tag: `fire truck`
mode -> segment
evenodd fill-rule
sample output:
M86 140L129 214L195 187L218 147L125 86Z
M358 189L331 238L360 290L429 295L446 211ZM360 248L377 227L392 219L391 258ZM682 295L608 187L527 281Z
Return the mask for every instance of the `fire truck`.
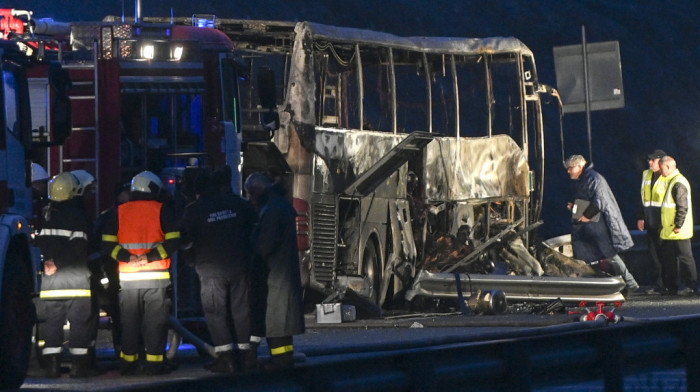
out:
M204 18L194 17L191 24L186 26L169 23L144 23L138 14L131 22L116 18L95 22L64 23L46 19L35 19L31 11L0 10L0 27L8 46L35 65L17 69L17 103L7 100L9 71L5 69L6 108L15 108L18 113L6 118L6 134L2 191L2 206L22 213L3 220L3 230L20 238L28 236L30 224L19 217L31 218L31 194L24 164L24 155L45 167L50 177L64 171L85 170L94 175L96 182L93 192L83 195L89 214L94 218L114 204L114 191L141 171L148 170L160 175L167 191L165 202L180 211L193 197L191 181L201 170L214 170L227 165L237 169L240 156L238 133L240 119L237 84L241 67L234 55L232 41ZM38 252L21 251L30 240L5 240L3 248L8 255L36 254L35 269L39 266ZM173 328L195 339L177 320L178 311L188 306L196 309L196 303L175 300ZM184 269L179 279L196 291L196 278L191 270ZM238 170L233 170L231 185L239 193L241 181ZM18 323L4 316L6 304L3 298L3 322ZM24 268L24 263L17 262L7 268ZM27 261L28 277L35 276ZM17 343L23 339L1 339ZM1 355L7 360L16 355Z
M26 24L21 16L29 13L15 10L0 10L0 59L3 76L2 92L0 96L0 119L3 129L0 133L0 337L0 389L16 389L23 383L28 367L31 349L32 331L36 316L32 298L37 289L36 270L40 264L40 255L37 248L31 246L31 220L33 216L33 196L31 183L32 159L43 151L42 145L33 142L28 76L35 68L48 67L40 60L27 54L26 48L16 40L17 34L23 34ZM69 112L61 109L66 107L67 97L61 93L64 83L60 80L61 70L60 65L53 65L53 72L47 73L47 89L54 109L48 132L59 131L51 136L54 144L62 144L64 137L59 130L70 127Z
M231 40L220 31L206 26L208 21L194 18L191 26L176 26L170 23L143 23L138 15L131 22L114 18L110 21L61 23L51 20L31 18L31 13L27 12L23 22L32 28L14 37L36 56L61 65L65 76L70 82L66 88L73 126L65 132L70 135L62 145L55 144L51 133L47 132L52 114L57 108L50 104L49 66L38 67L29 73L29 87L33 110L32 127L37 130L32 136L36 142L51 145L41 161L50 175L81 169L92 173L97 180L96 191L87 198L88 206L93 217L114 203L114 189L144 169L159 174L177 206L182 207L189 197L186 180L203 167L214 169L227 164L237 168L239 152L236 131L238 125L237 66ZM241 179L233 178L232 184L238 191Z

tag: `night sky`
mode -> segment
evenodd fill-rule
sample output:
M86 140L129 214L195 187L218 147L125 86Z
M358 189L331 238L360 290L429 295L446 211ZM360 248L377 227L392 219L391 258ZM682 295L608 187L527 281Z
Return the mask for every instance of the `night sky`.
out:
M581 26L585 26L588 43L619 40L626 108L592 112L593 160L598 171L606 177L616 195L628 227L635 228L642 169L646 169L646 154L659 147L676 158L680 170L690 181L695 202L700 202L700 138L700 72L700 2L661 0L594 0L582 1L560 0L520 0L500 1L442 0L420 1L396 0L367 1L285 0L248 0L154 1L142 0L142 16L189 16L193 14L215 14L220 17L289 20L307 20L321 23L380 30L399 35L426 35L471 37L516 36L532 49L535 55L540 82L556 87L552 47L581 44ZM540 230L543 237L565 233L569 228L567 212L564 207L571 182L563 169L558 117L554 105L549 105L546 118L548 122L546 192L543 219L545 223ZM133 21L135 2L95 0L14 0L2 2L2 7L33 10L35 18L53 18L58 21L99 20L106 15L124 15ZM586 122L584 113L573 113L564 116L565 155L577 153L588 157ZM695 205L695 223L700 225L700 205Z

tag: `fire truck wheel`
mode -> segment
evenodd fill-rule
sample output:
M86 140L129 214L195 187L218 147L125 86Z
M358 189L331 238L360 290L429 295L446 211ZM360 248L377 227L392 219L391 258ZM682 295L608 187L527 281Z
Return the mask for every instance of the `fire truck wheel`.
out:
M31 294L33 285L29 252L24 241L14 240L9 246L3 272L2 289L0 304L0 350L0 389L18 389L24 381L27 373L31 352L32 327L36 318L34 305L31 299Z
M379 263L379 258L374 241L370 238L367 242L364 249L362 262L363 276L367 284L369 284L369 298L374 304L378 303L380 296L379 292L381 285L381 269Z

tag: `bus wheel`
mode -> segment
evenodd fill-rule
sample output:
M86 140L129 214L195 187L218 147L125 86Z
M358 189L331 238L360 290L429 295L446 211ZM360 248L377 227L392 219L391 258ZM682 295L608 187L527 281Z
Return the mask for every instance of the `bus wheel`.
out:
M31 354L32 328L35 322L35 308L31 298L33 283L31 273L31 266L28 255L24 255L17 243L10 245L5 261L0 302L0 338L0 389L17 389L22 385L27 373Z
M364 249L362 262L363 274L362 274L369 289L369 298L373 303L377 304L380 298L381 276L381 271L379 263L379 258L374 240L369 239L366 244Z

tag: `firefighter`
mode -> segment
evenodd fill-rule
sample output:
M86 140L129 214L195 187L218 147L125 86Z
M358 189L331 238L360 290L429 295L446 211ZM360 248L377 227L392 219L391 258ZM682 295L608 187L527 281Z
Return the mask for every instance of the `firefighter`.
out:
M128 201L130 197L130 182L120 182L115 186L114 193L114 202L111 207L101 212L95 222L93 229L93 234L90 239L91 244L90 248L93 253L90 255L91 265L93 269L92 285L94 294L97 287L98 302L99 306L106 312L110 319L112 335L112 341L115 352L118 358L121 351L121 320L119 310L119 281L118 262L109 255L101 252L101 246L102 236L106 222L114 217L117 213L118 206ZM103 275L106 280L106 284L97 280L94 274L96 268L99 276Z
M253 294L252 303L262 303L262 309L253 306L253 313L264 312L264 327L255 324L253 333L260 334L263 330L271 353L271 362L265 365L265 370L279 370L293 368L293 335L302 334L305 330L303 310L302 295L296 232L296 212L290 202L285 198L280 189L261 173L253 173L245 180L245 189L250 199L258 209L259 223L254 232L253 239L256 261L253 267L254 275L263 277L260 282L253 282L253 286L267 287L266 292L260 293L264 298L257 294ZM250 342L259 342L261 336L253 335Z
M192 256L188 260L195 268L199 276L202 307L217 358L205 368L216 373L233 373L243 370L249 370L257 367L257 357L250 344L249 270L252 251L250 241L252 231L257 219L256 213L250 202L233 193L230 186L230 171L218 170L211 177L202 172L195 182L198 199L186 207L181 227L183 243L191 245Z
M167 326L171 306L170 291L170 274L171 256L179 246L180 234L175 216L158 200L163 184L159 177L150 171L143 171L132 178L131 185L131 200L117 207L117 212L106 222L102 237L103 251L118 262L120 284L121 288L120 309L122 328L120 369L121 375L134 375L141 371L147 375L165 374L170 372L171 368L165 357ZM142 343L145 350L145 362L140 366Z
M71 173L65 172L51 178L48 187L48 196L50 201L44 212L44 225L35 240L43 255L44 263L39 305L42 317L45 321L40 324L40 335L44 341L42 353L45 360L47 377L55 378L60 376L60 359L64 337L63 327L67 320L70 324L69 345L72 362L70 376L76 378L94 376L100 373L89 356L89 349L93 344L97 326L94 322L94 310L91 297L87 251L88 237L91 227L83 209L76 205L73 201L78 184L77 180Z

